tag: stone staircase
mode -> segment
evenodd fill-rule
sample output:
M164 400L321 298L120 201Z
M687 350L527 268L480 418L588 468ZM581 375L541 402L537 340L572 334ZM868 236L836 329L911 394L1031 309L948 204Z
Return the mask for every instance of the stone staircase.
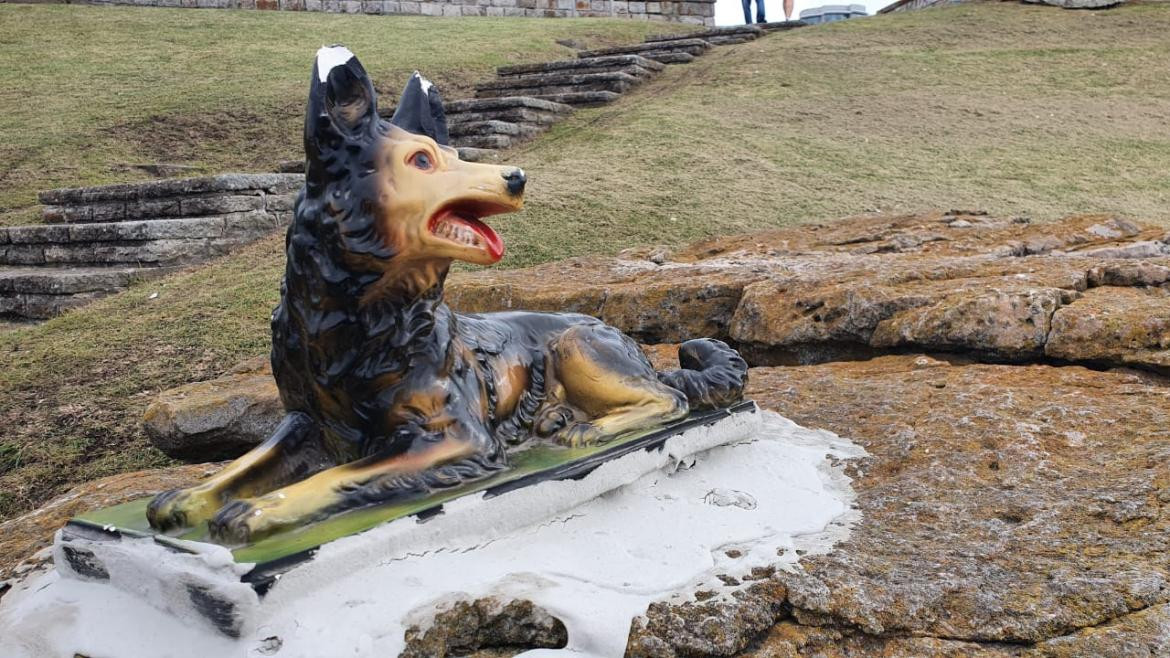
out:
M476 161L491 157L495 151L505 149L532 138L548 129L552 124L572 113L573 108L566 104L523 95L458 100L446 103L445 108L451 140L463 160Z
M605 104L660 72L665 65L632 53L557 61L530 65L502 67L497 70L497 79L476 86L476 97L483 98L525 96L575 106L589 106Z
M44 225L0 228L0 322L45 319L146 278L221 255L286 225L291 219L293 200L303 181L303 161L287 161L276 174L227 174L213 177L159 180L147 183L46 191L42 195ZM535 137L579 107L606 105L662 72L667 65L687 64L716 46L744 43L773 32L803 26L797 21L709 29L695 33L652 35L642 43L579 52L573 59L498 68L496 79L475 86L475 97L445 103L450 139L464 161L494 159L496 153ZM395 108L385 107L382 112L389 117Z
M665 64L683 64L691 62L694 58L702 55L713 46L706 39L694 38L688 35L660 41L650 41L637 44L582 51L578 53L578 58L588 58L627 54L633 54Z
M475 86L475 98L450 102L446 106L451 140L463 159L473 161L493 158L495 151L506 149L536 136L577 107L590 107L608 104L663 71L666 65L689 63L715 46L742 43L756 39L772 31L802 26L798 22L717 28L683 34L666 34L647 37L643 43L592 50L579 51L576 58L542 63L499 67L496 79Z
M210 177L166 180L85 188L54 190L40 193L45 224L0 228L0 318L20 320L46 319L96 298L123 289L136 280L159 275L178 267L208 260L272 232L290 221L293 203L304 177L293 174L227 174Z

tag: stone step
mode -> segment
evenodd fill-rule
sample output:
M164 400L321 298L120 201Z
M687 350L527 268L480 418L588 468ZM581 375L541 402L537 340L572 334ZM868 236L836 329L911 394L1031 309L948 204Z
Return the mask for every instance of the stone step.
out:
M93 187L50 190L42 192L37 196L44 206L43 216L46 222L110 222L145 219L206 216L266 209L276 211L290 209L304 178L298 174L225 174L219 176L173 179Z
M305 159L291 159L278 162L275 171L279 173L291 173L304 174L305 166Z
M193 217L268 210L278 211L291 210L297 194L297 190L272 193L245 190L238 192L117 201L102 201L70 205L45 206L42 213L44 221L51 223L103 223L125 221Z
M616 72L574 75L537 75L503 79L475 86L477 97L485 98L514 95L519 93L539 98L548 98L554 95L578 92L607 91L620 94L639 84L639 78L626 73Z
M455 123L469 123L496 120L506 122L546 127L564 118L567 114L550 112L526 107L507 107L495 109L487 109L479 111L464 111L456 113L447 113L448 127ZM497 100L495 99L478 99L482 100Z
M687 52L668 50L645 54L647 57L665 65L682 64L690 63L694 60L695 56Z
M146 268L121 266L117 267L20 267L0 268L0 317L41 320L56 316L66 309L77 307L101 296L122 290L135 281L160 276L172 270L164 267Z
M513 144L512 138L508 135L494 134L485 134L481 135L467 135L456 138L452 138L452 143L456 148L463 147L467 147L481 149L494 149L496 150L510 148Z
M219 237L235 232L278 227L279 219L272 214L260 211L251 211L245 213L200 217L83 224L52 224L0 227L0 245L9 244L13 245L47 243L59 244L68 243L86 243L108 241L139 241L150 240Z
M457 149L461 160L471 162L489 161L498 159L498 151L491 149L487 149L468 147L458 147Z
M655 59L653 53L665 50L686 52L694 56L700 55L711 48L711 44L703 39L677 39L669 41L652 42L578 52L578 58L587 58L623 54L636 54L649 59Z
M708 37L707 39L712 45L717 46L733 45L745 43L753 40L757 38L756 36L752 36L736 34L734 35Z
M479 112L521 108L562 115L568 114L573 111L573 107L528 96L518 95L516 96L489 98L475 98L452 101L445 103L444 108L447 116L469 112Z
M82 306L109 293L95 292L88 292L69 295L48 295L33 293L18 293L12 294L0 293L0 318L12 320L46 320L61 314L67 310Z
M232 249L253 241L261 235L232 235L227 237L192 239L163 239L146 241L58 244L10 245L0 248L0 265L76 265L135 264L145 266L163 266L193 264L228 254Z
M125 288L136 280L173 271L168 268L144 268L128 266L108 267L14 267L0 268L0 294L25 293L36 293L48 295L67 295L89 292L112 292Z
M577 87L550 87L533 89L535 97L578 106L593 106L606 104L618 98L622 92L612 89L584 89ZM493 91L488 90L481 93L486 97L490 98Z
M232 247L249 242L288 223L292 213L271 213L259 211L220 216L83 224L41 225L0 228L0 265L124 264L171 265L197 262L226 253Z
M485 135L503 135L514 138L523 139L530 139L544 130L544 126L495 120L485 120L483 121L469 121L449 122L448 126L449 134L453 139L461 137Z
M808 26L808 24L801 21L798 20L794 21L779 21L757 24L757 26L763 28L766 32L783 31Z
M733 35L742 35L749 39L757 38L765 34L765 29L755 25L742 25L738 26L720 27L698 32L652 35L645 38L645 42L652 42L675 41L687 39L702 39L706 40L711 37L723 37Z
M608 104L618 99L622 94L613 91L603 90L595 91L576 91L546 94L537 97L560 103L581 107L594 107Z
M540 71L522 74L500 75L494 83L502 86L513 82L546 80L554 82L558 79L552 76L575 76L617 74L624 74L632 76L640 82L651 78L665 68L665 65L637 55L624 56L634 58L646 65L629 63L577 68L566 67L561 69L549 71ZM593 60L568 60L569 63L580 61L588 62Z
M642 71L641 75L650 75L663 69L664 65L635 54L626 54L564 60L522 65L505 66L497 68L497 75L501 77L525 76L533 74L575 72L581 73L617 71L631 68Z

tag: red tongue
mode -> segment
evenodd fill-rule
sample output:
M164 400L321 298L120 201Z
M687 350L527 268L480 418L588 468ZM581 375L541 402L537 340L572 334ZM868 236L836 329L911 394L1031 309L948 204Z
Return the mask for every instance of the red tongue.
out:
M505 250L503 241L497 233L489 226L477 218L465 215L455 215L451 218L467 226L482 238L489 254L492 258L493 262L499 261L502 257Z

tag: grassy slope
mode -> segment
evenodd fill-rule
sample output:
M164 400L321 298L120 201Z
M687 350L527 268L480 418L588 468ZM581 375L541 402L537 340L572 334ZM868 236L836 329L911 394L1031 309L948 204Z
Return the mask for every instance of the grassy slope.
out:
M594 46L635 41L662 27L633 21L512 19L437 20L424 17L375 17L310 13L0 4L0 61L12 63L0 71L0 224L22 223L36 218L35 192L47 188L123 181L147 175L130 166L143 163L181 163L214 173L227 169L270 170L278 160L298 157L300 142L298 133L313 51L322 44L343 42L359 55L380 89L395 99L410 72L417 68L459 96L499 65L572 56L572 50L555 42L570 37Z
M1139 5L1106 12L1053 11L1049 8L994 3L964 5L801 29L735 48L720 48L687 67L673 67L652 89L562 125L549 135L509 156L532 173L527 212L514 220L510 237L518 263L621 248L629 244L688 241L703 236L841 216L875 209L974 208L1049 220L1074 211L1113 211L1170 224L1170 31L1170 5ZM550 239L567 220L583 238L571 243Z
M498 220L514 265L650 242L681 242L709 234L829 218L870 209L970 206L1047 218L1073 211L1103 209L1166 222L1170 217L1170 82L1162 74L1170 63L1170 5L1135 5L1112 11L1083 13L1005 4L959 6L806 29L715 52L687 67L675 67L642 90L606 108L581 112L537 141L506 155L532 175L526 212ZM155 390L219 374L239 360L267 350L267 315L276 300L281 261L279 235L208 267L143 285L38 327L0 334L0 517L25 508L73 481L165 461L139 434L137 418Z

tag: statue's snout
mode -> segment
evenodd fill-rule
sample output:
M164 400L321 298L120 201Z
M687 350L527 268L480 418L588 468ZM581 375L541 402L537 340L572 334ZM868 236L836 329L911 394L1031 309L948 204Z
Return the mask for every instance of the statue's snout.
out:
M506 183L508 193L513 196L518 196L522 194L524 190L527 178L525 173L521 168L517 168L501 173Z

